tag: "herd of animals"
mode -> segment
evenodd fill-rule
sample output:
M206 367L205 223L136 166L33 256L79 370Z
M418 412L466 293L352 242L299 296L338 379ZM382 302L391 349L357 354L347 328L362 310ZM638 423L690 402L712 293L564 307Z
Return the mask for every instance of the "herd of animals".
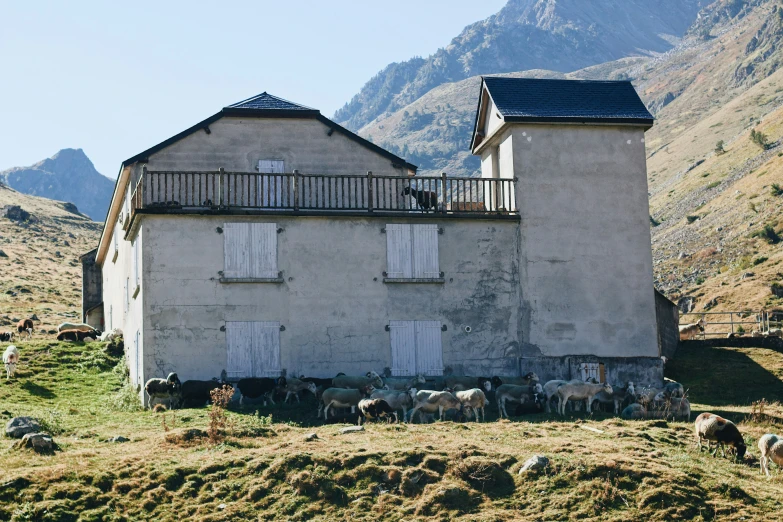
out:
M399 421L401 411L403 420L412 423L418 412L420 422L429 422L436 416L442 421L453 411L452 420L485 420L485 410L490 404L488 397L493 395L500 418L510 418L506 404L517 403L514 416L551 411L551 407L556 401L556 411L563 416L569 406L576 411L582 403L589 414L596 405L605 405L626 419L668 418L689 419L691 412L684 388L680 383L666 379L663 388L648 386L636 388L631 381L621 387L589 380L551 380L542 385L534 372L518 378L451 376L425 378L422 374L411 378L384 376L370 370L363 376L349 376L342 373L333 378L298 377L244 378L236 382L240 403L253 401L274 402L275 396L287 402L293 397L300 402L300 392L308 391L318 400L317 416L327 422L336 422L376 420ZM150 408L154 401L168 401L169 407L197 407L206 405L211 399L211 391L227 386L224 379L180 381L176 373L171 373L165 378L152 378L145 383L145 390ZM724 458L727 452L742 460L747 450L742 434L733 422L715 414L704 412L695 419L695 433L699 450L705 446L715 456L720 449ZM783 466L783 437L766 433L758 442L761 472L770 475L769 462ZM63 323L58 328L58 340L109 339L123 334L118 330L105 334L85 324ZM13 377L20 358L17 346L9 345L2 354L8 380ZM29 318L18 322L17 332L0 332L0 341L12 342L15 333L33 335L33 323ZM685 326L687 335L695 328L703 327L703 323ZM334 414L335 409L349 409L350 413ZM424 384L433 389L417 389Z
M706 323L703 317L698 322L690 324L679 325L679 339L683 341L696 339L701 334L705 331ZM749 336L754 338L783 337L783 329L779 328L770 328L765 333L760 330L754 330L750 332ZM727 334L727 338L735 338L743 336L743 332L733 332Z

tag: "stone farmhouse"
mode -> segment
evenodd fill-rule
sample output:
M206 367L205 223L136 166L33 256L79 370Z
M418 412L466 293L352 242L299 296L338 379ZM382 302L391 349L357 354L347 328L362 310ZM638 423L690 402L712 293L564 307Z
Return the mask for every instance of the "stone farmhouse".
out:
M104 329L120 328L124 332L131 378L135 384L176 370L182 380L227 376L230 381L249 376L362 374L370 370L398 375L517 375L535 370L543 379L593 376L612 382L662 380L662 367L651 256L644 135L654 122L630 83L490 78L482 81L471 148L481 159L481 178L415 176L417 167L333 122L315 110L264 93L231 106L122 163L99 247L86 258L85 277L91 272L102 295L102 314L94 312L99 303L84 302L85 317L102 317Z

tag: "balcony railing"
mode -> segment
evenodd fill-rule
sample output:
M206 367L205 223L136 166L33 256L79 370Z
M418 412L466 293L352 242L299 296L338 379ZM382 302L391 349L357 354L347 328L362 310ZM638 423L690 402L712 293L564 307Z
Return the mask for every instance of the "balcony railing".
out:
M515 195L515 179L492 179L442 176L438 177L394 177L366 175L319 175L294 173L268 174L217 171L202 172L150 171L145 169L135 185L132 195L133 214L139 210L186 211L224 210L306 212L366 212L475 215L514 215L518 213Z

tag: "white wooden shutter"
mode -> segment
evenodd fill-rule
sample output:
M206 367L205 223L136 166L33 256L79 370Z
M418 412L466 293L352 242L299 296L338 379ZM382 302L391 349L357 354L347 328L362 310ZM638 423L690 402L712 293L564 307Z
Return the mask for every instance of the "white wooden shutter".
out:
M441 332L441 323L438 321L415 321L416 353L417 359L416 363L417 373L421 373L425 375L442 375L443 371L442 343Z
M438 226L433 224L423 224L421 225L412 225L413 249L413 278L440 278L438 251Z
M387 248L387 278L413 278L411 250L411 226L406 224L386 224Z
M250 223L225 223L223 228L224 244L224 272L223 276L226 278L250 278Z
M136 355L135 359L136 375L136 384L142 384L143 377L142 372L142 363L140 330L137 330L135 336L135 349Z
M251 262L250 274L249 277L258 278L274 278L278 277L277 259L277 223L252 223L250 236L251 240L250 256Z
M139 287L140 283L139 270L140 272L139 241L139 237L133 242L132 251L132 257L134 280L133 289Z
M252 327L253 373L253 377L276 377L280 375L280 322L253 322Z
M227 376L231 379L238 379L246 377L251 377L253 372L253 359L252 340L253 328L251 322L226 322L226 343L227 348L226 367Z
M414 321L390 321L391 356L392 362L391 370L393 376L412 376L416 374L416 347Z
M258 167L259 174L260 173L281 174L285 172L285 166L284 160L259 160Z

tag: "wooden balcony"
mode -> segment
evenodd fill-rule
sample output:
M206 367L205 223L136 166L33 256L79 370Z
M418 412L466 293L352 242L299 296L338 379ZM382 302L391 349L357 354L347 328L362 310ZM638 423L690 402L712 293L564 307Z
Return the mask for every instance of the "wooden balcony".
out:
M367 175L323 175L294 173L280 174L267 174L219 171L204 172L150 171L145 169L133 189L131 203L131 220L139 213L260 214L329 215L353 214L431 216L435 217L518 218L515 194L515 179L492 179L442 176L438 177L392 177Z

